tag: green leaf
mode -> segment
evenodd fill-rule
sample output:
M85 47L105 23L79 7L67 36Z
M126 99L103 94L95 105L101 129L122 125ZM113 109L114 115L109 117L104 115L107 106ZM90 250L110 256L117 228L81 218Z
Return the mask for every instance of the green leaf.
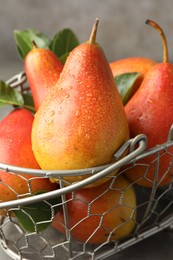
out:
M20 224L26 231L33 232L37 231L38 232L42 231L47 228L48 228L52 221L52 217L59 211L62 206L61 205L61 196L56 198L27 205L21 206L17 209L13 210L15 216L18 220ZM54 205L58 205L55 207L50 207ZM53 212L54 210L54 214L52 214Z
M50 48L58 57L62 57L63 55L68 53L74 48L78 45L79 45L79 42L76 36L73 32L72 30L68 29L63 29L63 30L55 34L55 35L50 44Z
M14 39L16 43L18 52L21 59L23 60L29 51L32 50L33 46L32 42L34 41L38 47L43 48L49 48L50 43L50 39L44 34L38 31L32 29L28 29L26 30L21 31L19 30L14 30L13 33Z
M5 81L0 81L0 106L10 105L14 106L18 106L23 107L29 110L34 113L35 113L35 109L33 99L34 98L30 95L32 94L22 93L21 93L17 90L16 90L9 85L4 82Z
M0 106L9 105L19 106L23 106L24 105L24 101L22 96L20 92L14 89L8 85L3 81L0 81Z
M60 57L59 58L62 63L65 64L67 58L70 53L71 52L68 52L66 53Z
M29 39L32 41L30 42L34 41L39 48L49 48L50 43L51 41L46 35L41 32L31 29L28 29L27 31L29 35Z
M22 98L23 96L24 103L23 107L24 107L34 113L37 112L35 110L33 98L31 94L23 93L22 94Z
M117 86L119 92L123 103L125 105L128 101L130 97L132 91L135 83L137 79L140 75L140 73L136 72L132 73L127 73L121 74L115 77L115 82Z

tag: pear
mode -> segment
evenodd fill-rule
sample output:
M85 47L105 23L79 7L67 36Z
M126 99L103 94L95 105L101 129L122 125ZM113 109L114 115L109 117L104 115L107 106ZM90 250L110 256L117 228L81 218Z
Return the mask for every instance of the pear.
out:
M40 167L37 162L34 156L31 145L31 131L34 117L31 112L23 108L19 108L11 111L8 115L3 118L0 123L0 162L6 164L27 168L40 169ZM35 192L44 191L48 191L53 190L57 188L56 184L50 182L49 178L34 177L34 175L21 173L21 174L6 172L2 170L0 172L0 201L8 201L17 199L21 196L25 196ZM1 215L4 211L0 211Z
M169 130L173 122L173 65L168 60L168 53L167 42L163 30L158 24L151 20L147 20L146 23L152 26L160 33L163 44L163 62L155 64L146 75L141 85L137 91L127 104L126 103L125 109L130 129L131 138L142 133L146 135L148 139L148 148L153 148L158 145L166 142ZM143 186L152 187L154 182L159 186L163 186L167 184L171 181L172 169L172 157L167 153L163 153L160 159L158 173L158 177L155 173L154 164L155 166L155 155L146 157L146 158L140 161L141 165L130 169L125 172L126 176L132 180ZM168 150L173 153L173 147ZM151 168L148 168L149 164Z
M58 58L51 50L42 48L38 48L34 42L33 43L33 48L26 56L24 62L24 67L27 78L32 94L36 111L37 111L48 92L50 88L56 84L59 78L61 72L63 68L63 64L61 62Z
M95 42L96 34L98 23L97 18L93 27L89 41L83 43L73 49L67 59L60 77L55 87L51 89L40 107L35 116L32 131L32 146L35 157L42 169L47 169L51 170L55 169L62 170L81 169L100 165L110 163L116 150L126 141L129 139L129 129L125 112L120 96L116 87L112 73L108 62L102 49L99 44ZM65 179L71 182L80 180L87 177L86 176L80 176L66 177Z
M115 180L111 180L97 187L89 189L81 189L76 191L72 193L68 193L66 198L67 202L68 218L68 227L73 238L84 243L94 244L96 245L121 239L128 235L133 231L136 221L136 195L135 191L128 180L121 174L115 177ZM65 222L63 209L61 208L55 216L52 222L52 226L61 233L65 233Z

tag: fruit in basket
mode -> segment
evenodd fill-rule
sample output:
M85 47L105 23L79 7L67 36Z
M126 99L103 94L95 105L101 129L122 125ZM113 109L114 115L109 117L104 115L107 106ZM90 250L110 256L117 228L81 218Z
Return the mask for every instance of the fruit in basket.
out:
M9 164L15 166L30 168L41 169L35 159L31 146L31 133L32 125L34 117L32 113L26 109L20 108L21 109L16 109L11 112L5 117L1 120L0 125L0 162L5 164ZM9 173L7 168L7 172L0 170L0 202L14 200L19 197L29 195L30 192L47 191L57 188L57 186L49 181L49 179L43 178L38 178L32 179L33 175ZM29 182L27 181L29 178ZM3 213L3 211L0 212Z
M136 216L136 195L132 185L130 183L125 177L121 175L117 175L115 180L107 182L97 187L89 189L82 189L66 195L67 204L68 220L68 227L73 238L82 242L86 242L92 244L99 244L112 241L118 240L122 238L131 233L134 228L135 224ZM65 225L63 213L63 209L61 209L55 216L53 220L52 225L55 229L65 234Z
M113 158L114 153L129 137L129 130L123 105L120 96L116 87L112 73L109 64L101 47L95 41L98 20L96 20L89 40L73 49L67 59L57 85L50 90L47 96L37 112L34 120L32 132L32 147L37 161L42 169L52 169L65 170L86 168L100 165L110 163ZM84 176L64 177L68 182L75 182L87 177L85 174ZM92 185L97 185L109 178L105 178L98 182Z
M144 77L151 67L157 63L153 60L145 57L128 57L119 60L113 61L109 63L110 66L114 77L118 76L118 75L126 73L139 72L140 74L140 75L136 80L134 84L131 94L132 97L133 95L139 87L142 82L144 78Z
M166 142L169 130L173 122L173 65L168 60L168 51L166 39L163 31L158 24L151 20L147 20L146 23L157 29L162 37L164 54L163 55L163 63L158 63L152 67L146 75L139 89L130 100L125 107L129 125L131 137L133 137L141 133L145 134L148 139L148 148L153 148L158 145ZM158 186L162 186L168 184L172 178L172 156L168 153L163 153L160 157L158 172L158 176L155 177L155 163L156 155L146 157L146 158L140 161L141 165L134 168L128 169L125 173L127 177L141 185L149 187L153 186L154 178ZM167 150L171 153L173 153L173 147ZM153 160L152 164L149 163Z
M39 48L33 43L33 48L26 56L24 61L24 65L25 71L29 85L31 89L35 107L36 111L37 111L44 99L48 92L50 88L56 84L59 78L61 72L63 68L63 65L56 55L50 50L49 49Z

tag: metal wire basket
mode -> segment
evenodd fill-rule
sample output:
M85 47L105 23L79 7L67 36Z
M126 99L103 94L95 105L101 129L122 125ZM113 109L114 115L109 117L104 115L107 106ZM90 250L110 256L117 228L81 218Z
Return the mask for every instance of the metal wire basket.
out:
M160 162L160 157L167 153L172 159L173 155L170 150L173 145L173 127L171 127L168 136L167 142L151 149L147 149L147 139L145 135L139 135L125 143L114 155L115 161L111 164L87 169L63 171L47 171L24 168L4 164L0 162L0 169L14 175L26 174L32 174L36 178L55 178L59 179L60 188L46 193L31 196L32 190L28 189L27 197L18 196L18 199L0 203L0 209L6 212L5 216L0 216L0 240L1 246L5 251L9 255L14 259L71 259L104 259L154 234L168 227L172 227L173 223L173 176L169 185L159 188L157 181L157 173ZM144 173L143 178L146 178L146 172L150 166L154 164L155 170L155 178L151 188L145 188L140 186L135 182L131 182L130 185L135 190L137 199L137 204L132 214L129 218L129 222L133 219L134 213L137 214L133 231L129 234L121 239L111 240L109 233L107 241L98 245L91 245L87 240L83 242L73 239L72 230L69 226L68 201L66 194L72 193L74 198L76 192L90 184L95 182L105 177L109 178L111 183L116 182L116 177L125 173L124 166L135 167L140 164L140 160L151 155L156 157L144 169ZM11 212L15 210L20 210L22 205L26 205L43 201L50 207L51 212L51 216L45 223L51 222L55 215L54 209L58 206L50 203L50 199L61 197L61 207L63 208L65 223L65 234L60 233L50 225L47 229L40 231L37 229L38 223L34 223L35 227L34 232L26 232ZM22 72L10 79L7 83L21 91L28 91L26 75ZM67 185L63 178L65 176L73 176L75 175L87 175L87 178L78 182ZM122 189L119 203L121 206L123 196L125 191ZM110 173L120 168L116 176L110 176ZM90 208L91 204L88 204L88 217L91 217ZM173 159L168 170L165 174L170 173L173 162ZM121 158L125 151L127 152L127 156ZM28 187L30 187L30 182L26 179ZM104 219L104 213L100 218ZM107 190L112 188L111 184Z

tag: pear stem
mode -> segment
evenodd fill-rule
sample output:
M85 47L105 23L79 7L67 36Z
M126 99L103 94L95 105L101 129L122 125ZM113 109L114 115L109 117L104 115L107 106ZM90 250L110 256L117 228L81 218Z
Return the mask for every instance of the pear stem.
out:
M146 21L146 25L147 24L155 28L160 34L162 39L163 47L163 63L168 63L169 58L168 57L168 50L167 41L164 33L162 28L155 22L151 20L147 19Z
M96 38L97 31L99 20L97 17L96 19L92 29L89 40L89 43L92 44L95 42Z

